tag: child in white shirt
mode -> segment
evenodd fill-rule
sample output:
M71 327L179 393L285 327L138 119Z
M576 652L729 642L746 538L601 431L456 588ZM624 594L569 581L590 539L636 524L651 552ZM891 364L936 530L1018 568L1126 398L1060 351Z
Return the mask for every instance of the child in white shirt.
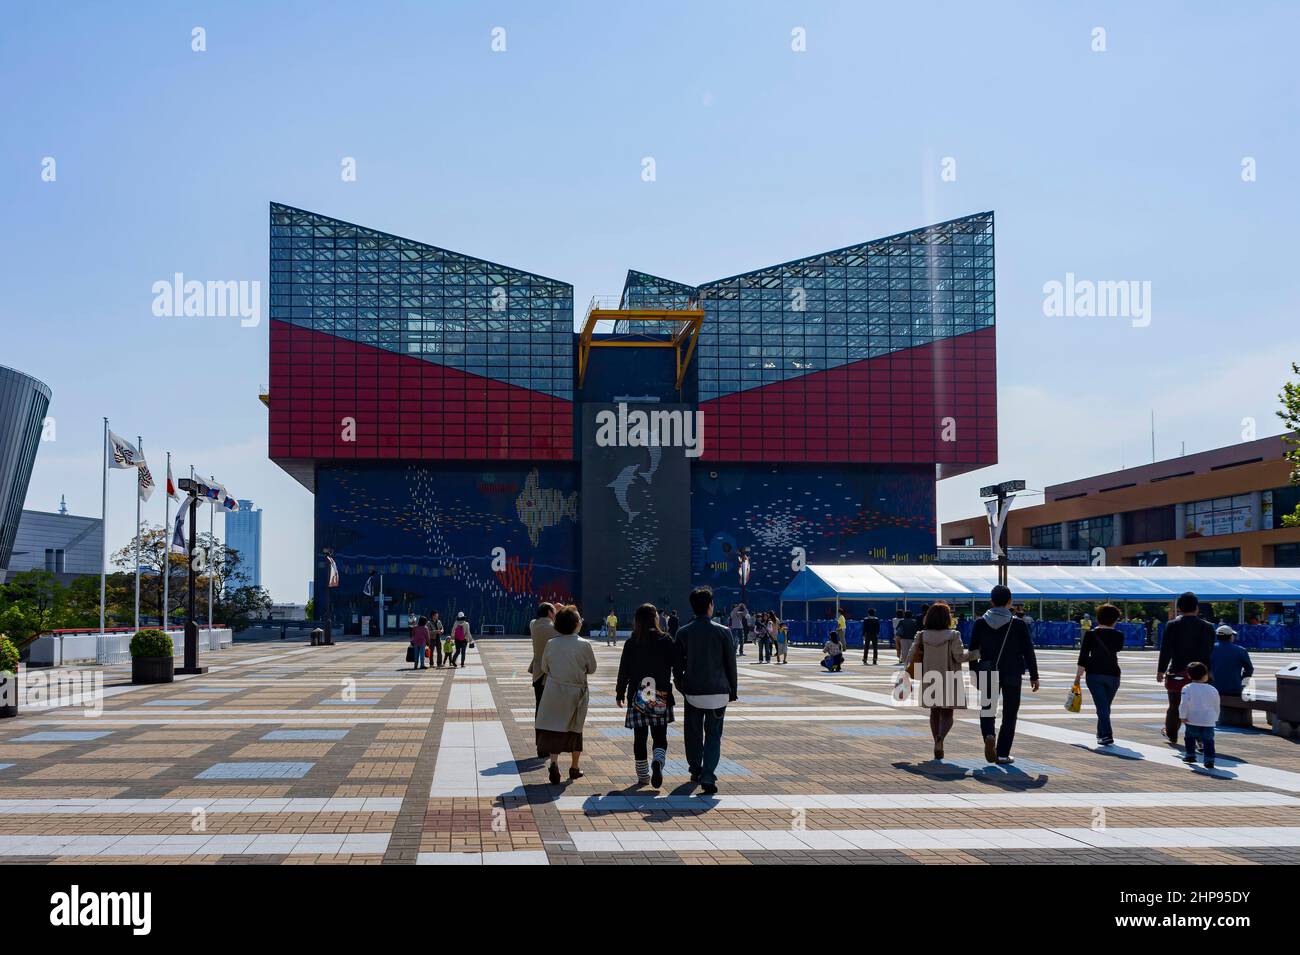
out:
M1215 762L1215 726L1218 719L1220 707L1220 694L1209 682L1209 669L1204 663L1195 662L1188 665L1187 673L1190 680L1182 690L1179 707L1179 715L1185 727L1186 754L1183 761L1193 765L1196 761L1196 741L1200 739L1205 757L1205 769L1213 769Z

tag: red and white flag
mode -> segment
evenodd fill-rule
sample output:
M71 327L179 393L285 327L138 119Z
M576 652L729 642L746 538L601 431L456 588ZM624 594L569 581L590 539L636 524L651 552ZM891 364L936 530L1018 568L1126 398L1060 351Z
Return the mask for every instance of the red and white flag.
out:
M180 502L180 497L172 473L169 459L167 467L166 482L166 492L168 497L175 501Z

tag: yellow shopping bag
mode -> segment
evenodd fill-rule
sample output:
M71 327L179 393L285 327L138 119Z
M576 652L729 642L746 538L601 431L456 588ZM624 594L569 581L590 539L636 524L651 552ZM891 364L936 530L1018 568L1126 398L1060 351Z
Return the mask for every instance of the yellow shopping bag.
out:
M1065 704L1065 708L1068 712L1075 713L1080 712L1082 703L1082 695L1080 685L1076 682L1070 689L1069 695Z

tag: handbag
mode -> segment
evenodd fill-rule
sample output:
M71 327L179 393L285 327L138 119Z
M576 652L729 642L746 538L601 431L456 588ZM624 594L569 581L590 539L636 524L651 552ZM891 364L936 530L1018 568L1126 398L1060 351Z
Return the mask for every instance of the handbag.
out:
M891 698L897 703L903 703L909 699L912 693L911 679L906 671L900 671L896 676L894 684L891 692Z
M634 693L631 701L633 709L648 718L659 719L666 717L668 710L667 691L661 691L642 686Z
M1082 696L1080 684L1076 682L1071 687L1065 704L1065 708L1068 712L1077 713L1081 712Z
M915 671L916 665L924 660L924 646L919 633L914 642L908 661L904 669L907 676L914 678L918 677Z
M406 662L410 663L414 663L416 659L415 655L416 649L414 645L408 645L406 652Z

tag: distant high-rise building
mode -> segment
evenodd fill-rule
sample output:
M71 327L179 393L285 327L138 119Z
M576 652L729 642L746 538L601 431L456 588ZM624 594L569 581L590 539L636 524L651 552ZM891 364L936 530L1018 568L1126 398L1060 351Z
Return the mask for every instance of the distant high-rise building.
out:
M239 510L225 513L226 546L238 552L240 558L239 577L244 585L261 587L261 554L262 510L255 507L251 500L238 500Z

